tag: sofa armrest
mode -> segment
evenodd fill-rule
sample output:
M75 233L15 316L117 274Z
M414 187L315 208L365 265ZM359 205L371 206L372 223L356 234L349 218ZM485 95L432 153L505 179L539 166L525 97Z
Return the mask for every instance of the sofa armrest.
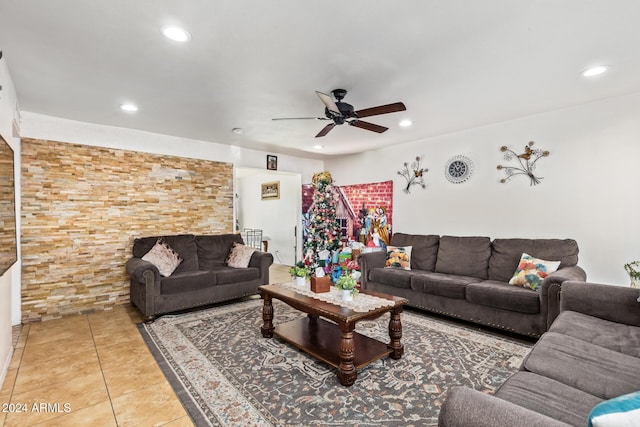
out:
M540 290L541 306L546 309L547 325L548 329L560 312L560 294L563 283L567 281L580 281L584 282L586 279L586 273L580 266L574 266L561 268L550 274L542 281Z
M362 274L361 279L361 285L363 289L366 289L368 280L369 273L372 269L377 268L382 268L385 266L386 258L386 251L375 251L373 252L361 253L358 257L357 261L360 268Z
M150 279L152 283L160 282L160 274L158 268L150 262L135 257L128 260L126 264L126 269L129 275L137 281L141 283L147 283Z
M269 269L273 262L273 255L270 253L259 251L255 251L252 255L249 263L249 267L259 268L260 272L260 277L265 285L269 283Z
M615 322L636 326L640 326L640 303L638 299L640 295L640 289L611 285L569 281L563 284L561 295L561 311L573 311Z
M515 426L565 427L569 425L553 419L544 415L493 396L465 387L458 386L452 388L441 408L438 423L439 427L482 427Z

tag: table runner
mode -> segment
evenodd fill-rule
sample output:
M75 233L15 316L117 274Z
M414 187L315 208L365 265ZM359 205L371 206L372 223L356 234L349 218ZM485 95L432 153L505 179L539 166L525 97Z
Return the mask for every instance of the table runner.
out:
M309 282L302 286L296 285L295 282L286 282L275 285L289 289L309 297L333 304L348 308L357 312L367 312L374 309L386 306L394 306L394 301L362 293L357 294L352 301L343 301L341 297L341 291L334 286L331 286L329 292L319 293L311 291Z

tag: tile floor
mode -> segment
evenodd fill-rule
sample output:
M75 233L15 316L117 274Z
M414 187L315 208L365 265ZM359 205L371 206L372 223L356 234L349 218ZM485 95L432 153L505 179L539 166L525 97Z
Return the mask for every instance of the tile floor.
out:
M193 425L134 325L142 320L139 312L133 306L125 305L111 310L14 327L14 354L0 393L0 426L101 426L164 426L173 427ZM270 269L270 283L288 280L287 267L276 264Z

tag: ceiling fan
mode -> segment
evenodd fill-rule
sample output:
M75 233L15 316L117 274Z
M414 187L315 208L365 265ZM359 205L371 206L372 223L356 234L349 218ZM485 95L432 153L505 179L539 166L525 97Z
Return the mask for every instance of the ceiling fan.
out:
M331 92L337 101L334 101L331 96L316 90L316 94L325 105L325 117L308 117L286 118L275 118L271 120L293 120L306 119L331 120L334 122L325 126L315 137L322 137L326 135L337 125L348 124L363 129L379 133L385 132L389 128L361 120L361 118L407 110L405 105L401 102L378 106L355 111L353 106L341 100L347 95L347 90L343 89L336 89Z

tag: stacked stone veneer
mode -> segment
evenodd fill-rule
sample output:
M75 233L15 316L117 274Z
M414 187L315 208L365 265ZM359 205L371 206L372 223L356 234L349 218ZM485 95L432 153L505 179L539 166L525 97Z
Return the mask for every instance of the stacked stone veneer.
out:
M124 264L131 256L134 237L184 233L203 234L229 233L233 228L233 164L32 139L22 139L22 223L21 227L22 269L22 310L23 322L39 321L71 314L107 309L129 301L129 280Z

